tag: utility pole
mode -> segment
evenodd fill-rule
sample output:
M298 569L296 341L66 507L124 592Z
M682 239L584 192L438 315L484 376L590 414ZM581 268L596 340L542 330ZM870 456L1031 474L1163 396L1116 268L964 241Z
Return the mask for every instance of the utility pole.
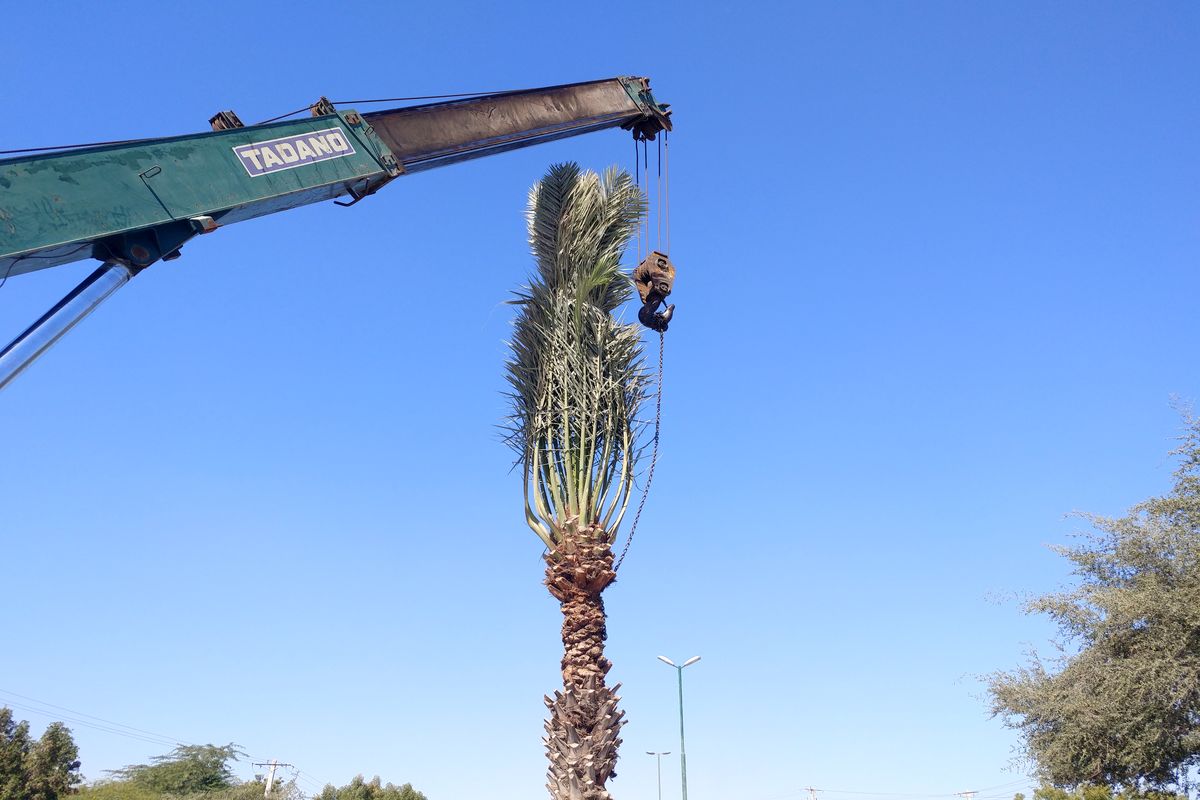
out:
M806 787L806 791L810 794L809 795L810 800L817 800L817 789L811 787Z
M271 792L273 787L276 771L278 767L293 767L293 765L284 763L282 764L271 758L271 762L254 762L252 766L264 766L270 768L267 779L264 791L264 798L269 798Z

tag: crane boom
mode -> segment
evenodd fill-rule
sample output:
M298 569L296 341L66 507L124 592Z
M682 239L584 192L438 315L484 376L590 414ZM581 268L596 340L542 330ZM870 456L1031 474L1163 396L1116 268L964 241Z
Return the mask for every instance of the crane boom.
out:
M184 243L217 227L329 199L351 196L351 205L401 175L616 126L631 129L637 138L651 138L670 126L668 109L654 100L646 78L619 77L368 113L335 108L326 101L314 106L313 117L160 139L141 140L0 160L0 276L16 275L88 258L124 263L134 274L158 260L176 257Z
M607 128L623 127L644 141L671 127L668 106L655 101L646 78L618 78L478 96L459 100L366 113L336 107L324 98L311 108L312 117L244 127L233 112L221 112L210 120L215 131L182 136L111 143L0 160L0 279L92 257L104 263L0 352L0 391L111 294L152 263L179 257L182 246L193 238L226 225L330 199L351 206L402 175Z

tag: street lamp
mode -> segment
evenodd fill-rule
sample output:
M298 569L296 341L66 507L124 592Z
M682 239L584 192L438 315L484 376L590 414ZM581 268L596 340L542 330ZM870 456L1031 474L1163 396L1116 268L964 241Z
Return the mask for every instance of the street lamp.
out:
M686 759L686 754L684 742L684 728L682 674L683 669L699 661L701 656L694 656L685 661L682 665L677 665L667 657L660 655L658 659L673 668L677 669L678 682L680 717L681 763L682 795L682 800L687 800Z
M661 787L661 756L670 754L670 751L659 752L651 751L646 751L647 754L656 757L658 772L658 799L661 800L662 796Z

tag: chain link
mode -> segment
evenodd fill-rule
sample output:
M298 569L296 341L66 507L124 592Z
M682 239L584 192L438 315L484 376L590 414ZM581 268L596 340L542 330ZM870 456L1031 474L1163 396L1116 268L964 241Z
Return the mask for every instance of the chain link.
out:
M658 370L658 383L656 397L655 432L653 438L652 457L642 495L624 546L620 555L613 568L614 573L618 571L628 552L638 525L642 511L646 502L654 474L657 460L661 427L661 416L664 366L665 333L660 331Z

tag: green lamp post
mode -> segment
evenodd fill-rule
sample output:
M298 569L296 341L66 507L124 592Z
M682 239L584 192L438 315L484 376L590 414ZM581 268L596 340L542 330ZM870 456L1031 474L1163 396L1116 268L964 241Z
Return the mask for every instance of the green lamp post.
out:
M646 751L647 755L656 756L658 781L658 800L661 800L662 796L661 785L661 757L664 755L669 755L670 751L657 752L655 751Z
M679 698L680 720L681 762L682 800L687 800L686 753L684 741L683 687L682 680L682 672L684 668L700 661L701 656L694 656L685 661L682 665L677 665L667 657L659 655L657 658L669 666L677 670Z

